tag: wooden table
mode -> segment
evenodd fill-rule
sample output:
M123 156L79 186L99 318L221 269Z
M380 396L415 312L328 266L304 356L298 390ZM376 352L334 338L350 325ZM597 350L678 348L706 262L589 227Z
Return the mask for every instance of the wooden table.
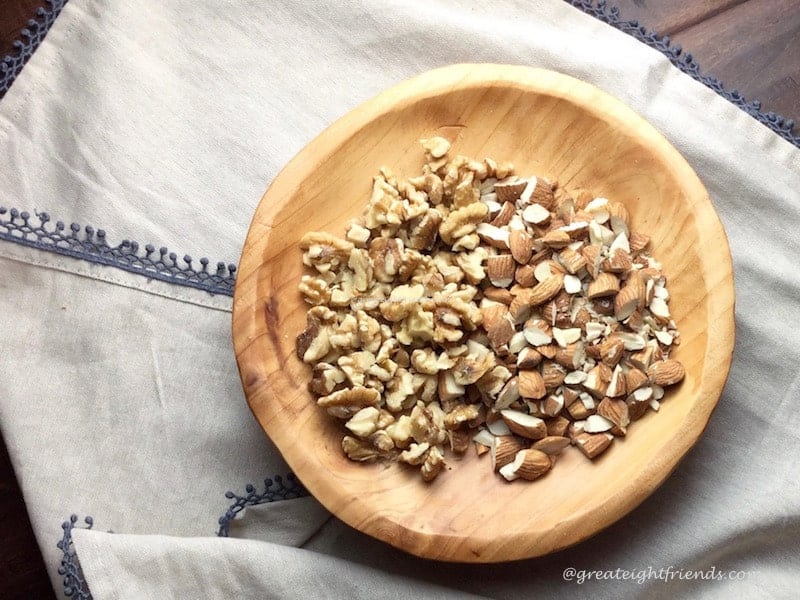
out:
M610 0L608 4L619 6L621 17L638 21L647 28L669 36L697 59L704 73L717 77L730 89L738 89L747 99L761 99L763 108L795 120L800 130L800 0L699 0L695 2L676 0ZM3 442L0 446L0 529L5 543L0 554L0 596L7 598L55 598L28 519L24 504ZM3 0L0 6L0 58L14 51L12 44L38 7L44 4L41 0ZM46 541L55 544L57 539Z

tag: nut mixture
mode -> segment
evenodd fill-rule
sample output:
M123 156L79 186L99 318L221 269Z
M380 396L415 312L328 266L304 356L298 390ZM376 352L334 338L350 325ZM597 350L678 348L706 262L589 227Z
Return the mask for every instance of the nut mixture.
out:
M449 155L450 143L442 137L421 140L427 159L420 175L403 180L384 167L376 176L365 214L350 224L343 239L324 232L308 232L302 239L303 261L314 273L302 277L299 290L308 304L307 327L297 338L297 355L313 368L309 386L321 408L344 422L343 452L354 461L394 460L418 467L425 482L436 478L451 457L459 458L472 446L479 455L489 454L493 469L507 480L538 478L550 470L561 451L573 444L590 460L598 456L648 410L657 411L666 388L684 379L684 366L668 356L681 339L669 311L669 294L660 264L648 254L649 236L631 230L625 205L579 190L569 192L544 178L515 176L513 165Z

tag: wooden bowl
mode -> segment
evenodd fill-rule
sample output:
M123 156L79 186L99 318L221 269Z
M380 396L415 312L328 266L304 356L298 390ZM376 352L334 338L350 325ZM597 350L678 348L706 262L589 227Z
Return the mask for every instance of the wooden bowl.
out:
M335 122L296 156L275 179L258 206L247 237L238 272L233 311L233 339L244 391L254 415L304 485L329 511L358 530L417 556L447 561L498 562L543 555L588 538L635 508L663 482L700 436L719 397L730 366L734 333L732 267L726 236L701 182L685 160L655 129L618 100L588 84L554 72L518 66L458 65L431 71L391 88ZM382 165L409 176L419 173L424 158L417 140L437 134L451 139L454 153L513 161L521 175L537 174L558 180L565 188L582 187L628 205L634 230L652 235L652 253L663 263L671 291L671 310L683 337L675 356L687 367L684 383L670 391L660 410L634 423L627 438L620 439L594 463L569 447L551 473L536 482L506 482L490 470L489 459L470 452L430 484L422 483L418 471L399 464L360 464L349 461L341 452L342 425L316 406L306 387L311 370L295 356L295 336L304 328L307 306L296 289L304 269L298 243L305 231L324 230L342 236L348 220L362 213L369 197L372 177Z

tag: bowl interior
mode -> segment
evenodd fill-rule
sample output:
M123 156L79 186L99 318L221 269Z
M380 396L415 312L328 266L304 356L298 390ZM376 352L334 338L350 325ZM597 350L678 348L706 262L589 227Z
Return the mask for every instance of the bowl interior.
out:
M556 73L520 67L461 65L430 73L395 87L340 120L302 151L275 180L257 209L241 261L234 304L234 341L245 393L254 414L303 483L334 514L357 529L417 555L444 560L489 562L541 555L585 539L630 511L659 485L698 438L720 394L729 366L733 340L733 294L730 258L725 235L700 181L682 158L652 127L616 100L589 85ZM341 454L342 425L317 408L306 386L311 370L295 356L294 338L305 327L306 306L296 289L303 270L298 242L306 231L323 230L342 236L348 221L362 213L369 197L373 175L384 165L403 177L419 174L424 157L417 140L436 134L452 140L452 153L514 161L518 175L544 175L568 189L584 188L627 205L634 229L652 236L652 253L664 266L671 295L670 307L681 332L681 344L673 354L687 367L684 383L669 392L659 410L632 424L627 438L616 440L610 450L592 463L570 447L549 474L535 482L506 482L491 472L488 455L480 458L470 451L430 484L422 484L416 471L397 464L356 464Z

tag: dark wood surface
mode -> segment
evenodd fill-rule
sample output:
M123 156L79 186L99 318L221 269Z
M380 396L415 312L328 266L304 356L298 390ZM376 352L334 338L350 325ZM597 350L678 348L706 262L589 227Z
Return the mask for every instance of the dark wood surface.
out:
M609 0L609 4L616 4L625 18L635 19L645 26L666 35L697 59L703 72L717 77L730 89L736 89L749 100L757 99L762 102L762 110L775 112L798 123L794 131L800 130L800 0L710 0L687 2L676 0Z
M645 27L668 35L698 60L704 73L716 76L729 88L739 90L749 99L760 99L764 110L776 112L800 123L800 0L700 0L693 2L678 0L610 0L608 4L619 6L622 18L638 20ZM40 555L4 443L0 447L0 525L4 542L0 558L0 598L40 599L55 598ZM39 0L0 0L0 57L13 52L12 44L43 1Z

